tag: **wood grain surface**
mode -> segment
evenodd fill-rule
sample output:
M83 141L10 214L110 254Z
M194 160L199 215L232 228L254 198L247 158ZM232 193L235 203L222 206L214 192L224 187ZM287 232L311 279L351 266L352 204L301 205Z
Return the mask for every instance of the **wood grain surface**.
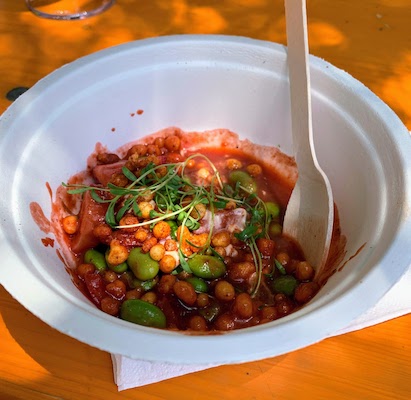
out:
M359 331L328 339L306 348L283 356L241 365L219 367L119 393L114 383L110 355L59 333L28 312L0 286L0 400L29 399L148 399L401 399L411 399L411 315L406 316ZM111 46L133 40L171 34L202 33L237 35L282 43L286 43L283 1L279 0L118 0L110 10L100 16L80 21L54 21L38 18L26 10L24 0L1 0L0 8L0 114L10 105L15 89L29 87L54 70L80 57ZM398 115L407 127L411 128L411 2L407 0L308 0L310 51L349 73L362 82L387 103ZM0 268L13 268L3 261Z

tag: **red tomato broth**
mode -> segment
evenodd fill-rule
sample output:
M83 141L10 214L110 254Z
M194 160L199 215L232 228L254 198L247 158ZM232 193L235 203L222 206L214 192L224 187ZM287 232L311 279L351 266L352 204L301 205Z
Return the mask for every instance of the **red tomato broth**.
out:
M232 255L223 257L227 272L215 279L205 279L210 304L198 306L199 292L196 304L188 304L178 297L172 287L167 289L162 283L163 277L169 275L161 271L153 278L154 286L150 289L135 286L135 277L130 270L119 273L108 271L98 272L95 268L83 275L78 271L84 264L84 254L88 247L86 244L72 253L75 266L71 271L76 286L101 309L103 302L110 305L105 311L116 317L120 316L121 304L127 299L148 299L161 309L165 316L167 323L166 328L171 330L210 332L243 328L275 320L297 310L314 296L330 274L335 272L334 264L327 271L328 276L319 283L313 281L314 276L301 282L295 279L296 264L304 259L300 246L291 239L279 234L264 240L257 239L263 250L261 254L261 263L263 271L259 290L253 297L249 296L251 284L256 281L256 272L250 266L254 260L248 245L231 234L231 245L235 250ZM282 169L274 168L269 164L260 160L252 153L261 154L260 147L254 153L253 145L247 141L245 146L232 145L238 138L230 132L218 130L221 140L220 147L212 147L207 141L207 135L194 133L186 134L176 128L170 128L133 143L124 146L116 153L122 158L117 173L112 165L107 167L112 175L119 173L134 145L143 143L164 145L162 138L176 136L181 139L180 151L171 150L158 146L159 154L155 156L160 165L169 162L181 161L194 154L202 154L212 162L220 173L223 182L227 182L230 170L226 165L227 159L235 159L242 164L242 170L251 164L259 164L263 171L254 177L258 190L258 196L265 202L270 201L280 205L280 214L277 219L278 223L282 224L283 215L295 180L293 160L286 156L282 159L291 172L281 173ZM113 240L128 251L136 247L144 248L144 242L136 238L136 228L114 229L104 227L108 234L99 236L97 240L85 240L93 247L104 252ZM86 210L78 211L79 195L74 201L64 188L59 188L59 198L65 206L63 212L61 206L59 212L66 215L72 210L80 215L92 215L85 225L102 225L106 208L96 203L91 206L92 214ZM304 286L304 301L296 301L293 296L272 290L273 281L282 276L287 276L299 286ZM235 288L235 298L228 301L217 299L214 290L220 281L224 281ZM88 171L73 177L68 181L78 183L83 181L89 184L93 177L93 170L98 164L96 156L90 156L88 162ZM332 259L335 264L341 258L345 242L341 240L337 217ZM79 242L78 236L82 234L82 227L77 233L64 236L63 242L73 251L73 243ZM185 173L191 177L208 162L203 161L192 167L186 167ZM288 255L289 261L283 263L283 269L278 269L275 264L274 257ZM181 270L174 275L176 281L185 281L193 275ZM113 288L113 282L121 281L118 287L127 289L115 295L108 288ZM97 144L98 154L108 153L107 149ZM193 255L197 250L189 241ZM237 304L236 299L242 297L243 304ZM137 160L154 155L147 154L137 158ZM148 230L149 239L153 239L152 231ZM279 150L275 148L274 153L277 158ZM253 310L247 311L249 304Z

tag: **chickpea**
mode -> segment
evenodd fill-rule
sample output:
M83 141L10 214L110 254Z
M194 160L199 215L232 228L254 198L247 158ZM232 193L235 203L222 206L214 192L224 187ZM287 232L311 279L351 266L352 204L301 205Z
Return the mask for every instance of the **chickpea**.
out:
M125 299L139 299L141 296L141 290L140 290L136 288L131 290L130 290L126 292L125 297Z
M302 304L306 303L313 298L318 291L319 289L319 285L315 282L306 282L304 283L300 283L295 290L294 294L294 298L298 303Z
M99 165L100 164L112 164L120 160L119 156L117 154L111 153L99 153L96 158Z
M163 275L160 280L158 286L158 292L162 294L168 294L172 292L174 284L176 283L177 279L175 275Z
M214 251L219 254L222 258L226 257L227 253L225 248L223 247L218 246L214 248Z
M209 170L206 168L201 168L197 171L197 175L200 179L204 180L207 179L210 175L211 174Z
M240 318L247 319L251 318L253 314L253 302L251 296L247 293L240 293L235 299L234 308L235 312Z
M106 243L109 241L112 233L112 228L108 225L104 223L101 224L96 226L93 230L93 235L101 241L101 242Z
M143 219L149 219L150 217L150 212L155 209L154 208L153 204L149 203L151 202L141 201L143 202L139 202L138 205L139 208Z
M264 320L272 321L278 318L278 312L276 307L272 306L266 306L261 309L261 318Z
M147 145L147 153L150 154L161 155L161 152L159 147L154 144L151 144Z
M125 187L129 184L129 180L128 179L122 172L118 172L113 174L110 179L110 183L111 183L116 186L121 187Z
M235 291L234 286L230 283L224 280L220 280L222 281L217 282L214 291L216 298L221 301L230 301L234 299L235 295Z
M195 304L197 299L197 295L195 291L193 286L188 282L184 281L178 281L174 284L173 288L174 292L178 298L186 304L190 306L194 305Z
M292 303L288 300L284 300L284 301L279 302L276 306L277 311L280 316L284 316L289 314L292 312L293 308L293 307Z
M134 235L137 240L141 242L144 242L148 237L148 233L147 229L143 228L138 228Z
M113 239L110 243L110 247L109 251L107 255L107 262L112 265L118 265L126 261L129 255L129 253L128 249L117 240Z
M177 263L174 257L170 255L166 254L160 259L159 266L160 270L165 273L170 273L176 268L177 264Z
M236 233L240 233L241 231L239 229L235 229L230 235L230 240L232 245L237 246L237 245L241 245L243 242L235 236Z
M138 156L145 156L147 153L147 146L144 144L136 144L130 148L127 154L127 158L128 158L132 155L135 154Z
M237 206L235 202L231 200L229 201L228 201L225 207L226 210L232 210L236 208Z
M232 330L235 328L235 324L233 315L227 314L223 314L219 316L218 316L215 322L215 326L217 330L225 331Z
M158 147L161 148L165 147L165 139L162 137L158 137L154 140L154 144Z
M148 237L143 243L142 247L142 251L145 253L148 253L152 247L156 245L158 241L156 240L158 239L152 236L153 237Z
M154 194L151 190L147 188L147 189L142 192L137 198L138 202L149 202L154 199Z
M234 170L241 169L243 165L242 164L240 160L232 158L226 160L226 167L230 170Z
M209 305L210 301L210 299L207 293L199 293L197 296L197 300L196 302L198 307L203 308Z
M154 244L156 245L152 246L149 252L152 259L156 261L160 261L164 256L165 254L165 249L163 245L161 244Z
M207 208L204 204L200 203L196 205L190 214L193 218L201 220L206 214Z
M178 245L176 241L172 239L167 239L164 244L165 250L168 251L176 251L178 249Z
M129 214L127 214L120 219L119 224L121 226L126 226L131 225L138 224L138 219L135 215ZM138 228L133 228L136 229ZM131 229L133 229L132 227Z
M111 295L117 299L121 300L125 295L126 291L126 286L124 282L119 279L118 279L113 282L109 283L106 287L106 291L111 294Z
M288 263L289 264L291 259L289 255L287 253L283 252L279 253L278 253L276 257L277 261L283 266L286 267Z
M85 263L81 263L83 264L79 264L76 268L76 272L78 276L84 279L85 275L90 273L94 273L95 269L95 267L93 264Z
M251 164L246 167L246 171L253 177L255 177L262 174L262 169L260 165L256 164Z
M190 244L190 248L193 252L197 252L203 247L204 247L207 242L208 238L208 233L204 233L200 234L192 234L190 238L190 242L192 245Z
M230 243L230 233L227 231L219 231L212 236L211 242L214 247L227 247Z
M196 331L203 331L207 330L207 324L205 320L202 316L197 315L190 318L188 325L189 329Z
M191 159L187 161L186 166L188 168L194 168L196 165L196 161L193 159Z
M180 138L179 137L175 135L172 135L165 138L164 147L170 152L175 152L180 150L181 142Z
M159 178L161 178L168 174L166 173L168 172L167 167L163 166L159 166L161 167L156 168L156 172L157 176L161 177ZM153 197L154 199L154 194Z
M117 275L114 271L108 270L104 272L103 277L104 281L111 283L118 279Z
M243 281L248 280L251 276L252 274L256 272L256 268L254 264L250 262L246 261L246 262L235 263L231 265L228 271L228 275L230 279L230 280L237 281Z
M170 225L166 222L165 221L161 221L157 223L156 223L152 231L154 236L158 239L163 239L167 238L170 234L171 233L171 229Z
M172 163L172 164L180 162L184 159L183 158L179 153L169 153L168 155L167 153L166 159L167 163Z
M281 293L277 293L274 298L275 302L278 303L282 302L282 301L286 300L287 296Z
M157 296L155 292L150 291L146 293L141 297L141 300L145 301L149 303L154 304L157 300Z
M313 277L315 272L313 267L306 261L301 261L296 264L296 266L295 275L298 280L302 281L311 280Z
M257 241L257 246L260 252L263 256L269 257L273 255L275 246L275 242L272 240L264 238L259 238Z
M120 307L120 301L110 296L105 296L101 301L100 306L102 311L110 315L114 316L118 315Z
M70 215L63 218L62 223L63 230L68 234L73 234L77 232L78 228L78 217L74 215Z
M189 256L193 253L188 242L186 242L191 240L191 233L187 227L182 228L182 226L179 226L176 233L177 238L180 244L180 249L184 255L188 257Z

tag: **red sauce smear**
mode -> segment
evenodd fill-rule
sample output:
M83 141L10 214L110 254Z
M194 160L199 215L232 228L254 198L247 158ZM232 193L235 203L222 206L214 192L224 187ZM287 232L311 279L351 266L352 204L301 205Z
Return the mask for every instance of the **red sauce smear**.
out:
M44 246L47 247L54 247L54 241L55 243L54 239L47 237L46 238L42 238L41 240Z
M30 212L33 219L40 229L42 231L47 234L51 232L51 224L49 219L45 216L43 211L40 205L36 202L31 202L30 205Z
M338 271L340 271L344 268L346 264L360 253L365 246L366 244L365 242L359 249L342 264L338 269Z

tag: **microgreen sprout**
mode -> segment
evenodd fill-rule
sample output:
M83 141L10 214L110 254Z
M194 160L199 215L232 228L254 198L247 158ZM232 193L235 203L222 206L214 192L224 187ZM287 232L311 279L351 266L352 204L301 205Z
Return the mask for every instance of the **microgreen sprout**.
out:
M268 238L268 227L271 221L271 216L264 201L260 199L256 193L251 193L238 182L233 185L223 183L217 168L207 157L201 154L192 154L184 162L170 163L157 165L150 163L137 174L126 167L122 167L122 173L131 182L125 187L120 187L110 183L104 187L62 183L68 190L68 194L81 194L88 191L95 202L108 204L105 219L107 224L114 229L136 228L149 225L153 226L158 222L163 220L176 222L181 228L181 233L186 226L190 231L194 231L200 227L200 208L206 206L211 215L208 237L205 245L197 249L199 253L211 252L215 256L222 257L210 246L214 228L214 218L216 210L223 210L230 201L246 210L249 217L246 225L242 231L235 234L238 239L246 243L249 247L255 263L257 274L256 282L251 291L251 295L255 296L261 284L263 264L261 255L256 242L259 238L264 237ZM192 183L187 169L189 161L199 158L207 162L212 171L210 184L205 185ZM131 225L119 225L120 220L131 211L137 216L141 216L141 211L138 204L140 199L148 194L152 195L157 208L150 212L150 218ZM184 255L182 251L183 235L179 237L180 244L178 252L182 269L191 273L187 260L190 256ZM188 242L192 247L193 243Z

